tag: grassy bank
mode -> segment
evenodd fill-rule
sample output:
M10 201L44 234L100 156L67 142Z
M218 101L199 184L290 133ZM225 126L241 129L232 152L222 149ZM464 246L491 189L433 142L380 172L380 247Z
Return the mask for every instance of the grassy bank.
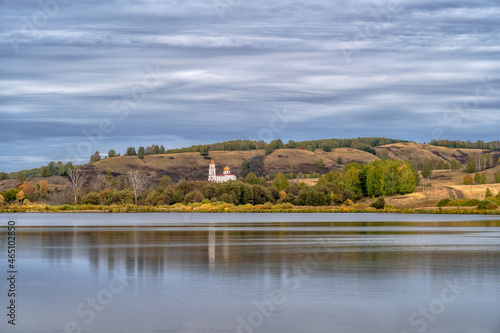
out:
M409 214L418 213L447 214L486 214L491 215L500 214L500 210L479 210L471 207L463 208L449 208L445 209L435 208L427 208L411 209L388 207L381 209L359 205L349 206L321 206L317 207L309 206L294 206L290 204L281 204L273 205L269 204L257 205L241 205L237 206L221 202L202 204L201 203L152 206L146 206L127 204L129 205L66 205L56 206L40 204L41 205L13 205L0 207L0 213L15 213L46 212L50 213L65 212L128 213L160 212L205 213L218 213L222 212L233 213L405 213Z

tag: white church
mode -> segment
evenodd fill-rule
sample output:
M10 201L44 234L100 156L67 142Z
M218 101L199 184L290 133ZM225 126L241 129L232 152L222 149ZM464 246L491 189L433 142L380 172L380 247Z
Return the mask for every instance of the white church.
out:
M209 172L208 181L219 183L230 181L236 181L237 179L236 175L231 174L230 169L228 166L225 167L222 175L216 175L216 167L213 158L209 166Z

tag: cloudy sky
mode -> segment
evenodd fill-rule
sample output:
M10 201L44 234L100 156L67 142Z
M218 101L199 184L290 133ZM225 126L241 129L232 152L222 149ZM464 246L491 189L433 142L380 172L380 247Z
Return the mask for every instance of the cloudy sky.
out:
M123 153L128 146L159 144L172 148L234 139L295 140L368 136L378 136L427 142L434 138L500 140L497 127L500 121L500 5L492 1L431 0L343 1L322 0L292 1L194 0L148 1L0 0L0 171L11 171L45 165L52 160L83 162L96 150L105 155L110 148Z

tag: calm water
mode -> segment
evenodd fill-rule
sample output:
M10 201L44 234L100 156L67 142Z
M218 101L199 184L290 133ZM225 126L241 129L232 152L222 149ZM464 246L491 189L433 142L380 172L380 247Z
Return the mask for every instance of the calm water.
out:
M364 214L0 214L0 268L3 274L0 295L0 332L180 332L189 333L244 332L361 332L453 332L500 333L500 217ZM17 224L16 327L7 324L7 238L5 226L10 219Z

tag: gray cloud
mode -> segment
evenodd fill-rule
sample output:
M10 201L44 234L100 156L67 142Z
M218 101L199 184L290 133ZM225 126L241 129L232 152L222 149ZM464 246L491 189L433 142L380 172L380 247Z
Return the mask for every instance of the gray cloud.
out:
M197 1L85 2L49 0L40 3L59 4L45 9L36 1L2 1L0 40L0 170L10 171L39 166L54 160L87 161L91 151L125 150L129 146L161 144L168 148L233 139L309 139L339 137L382 136L427 142L437 134L452 139L498 139L500 75L499 5L488 1L324 1ZM285 107L288 116L276 127L273 120ZM84 134L97 132L103 135L92 141ZM111 124L112 130L102 131L100 124Z

